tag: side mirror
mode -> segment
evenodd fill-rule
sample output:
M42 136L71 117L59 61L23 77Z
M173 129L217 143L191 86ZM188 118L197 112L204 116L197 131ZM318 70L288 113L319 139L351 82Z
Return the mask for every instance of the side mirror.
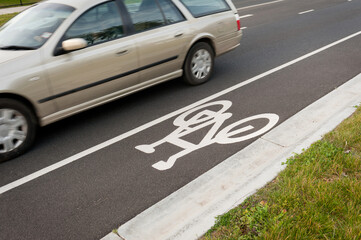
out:
M86 41L87 40L85 40L81 38L72 38L74 39L69 39L62 42L62 48L67 52L68 52L81 49L86 47L88 45Z

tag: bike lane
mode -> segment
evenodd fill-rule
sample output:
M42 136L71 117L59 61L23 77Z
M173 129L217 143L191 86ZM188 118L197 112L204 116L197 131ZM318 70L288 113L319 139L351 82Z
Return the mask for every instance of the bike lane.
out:
M217 96L178 113L173 116L115 143L105 147L70 164L33 180L0 195L0 226L1 238L6 239L16 236L20 239L67 239L77 239L99 238L107 234L111 228L116 228L178 189L182 187L235 153L244 148L262 135L256 134L253 138L245 137L255 132L274 127L302 109L358 74L361 66L359 43L361 39L359 34L348 40L300 61L266 75L241 87ZM172 166L159 163L181 153ZM262 115L252 120L240 122L246 118ZM238 138L245 138L234 142L229 139ZM193 112L199 105L203 107Z
M116 101L71 117L41 129L35 146L27 153L14 160L1 164L0 171L0 186L3 186L74 155L150 121L205 97L262 73L267 70L273 68L359 30L358 20L360 13L358 5L356 1L335 6L315 14L288 17L281 22L267 21L262 26L246 29L241 46L234 51L216 59L214 80L200 87L187 87L178 80L168 82ZM253 17L245 19L252 20L263 19L264 14L258 14ZM276 11L269 15L282 15ZM275 4L263 6L267 9ZM286 3L287 1L274 4Z

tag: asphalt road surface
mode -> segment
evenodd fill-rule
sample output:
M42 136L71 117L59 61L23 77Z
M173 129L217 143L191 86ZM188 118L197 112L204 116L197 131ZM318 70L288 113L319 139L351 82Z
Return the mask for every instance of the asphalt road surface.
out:
M329 44L361 31L361 0L292 0L276 1L254 0L233 0L240 14L244 35L239 48L216 59L215 74L210 82L196 87L187 86L178 79L151 88L111 103L96 108L42 128L35 146L30 152L16 159L0 164L0 226L0 239L47 239L99 239L143 211L245 147L258 137L240 139L234 142L226 141L226 134L246 126L241 124L231 125L245 118L267 113L279 116L277 125L361 72L361 35L357 35L328 49L274 73L247 84L249 79ZM221 111L224 106L224 119L219 119L217 129L208 124L192 132L197 121L207 118L207 114ZM253 121L254 130L243 129L243 135L261 129L266 124L263 118ZM209 105L197 111L188 106L200 101ZM30 181L17 184L16 180L29 177ZM223 142L216 137L218 132L223 132ZM186 111L183 126L179 116ZM30 175L42 169L38 176Z

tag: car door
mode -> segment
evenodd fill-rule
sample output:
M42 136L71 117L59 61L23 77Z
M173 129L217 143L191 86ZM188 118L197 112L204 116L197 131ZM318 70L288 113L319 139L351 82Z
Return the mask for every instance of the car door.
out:
M130 14L136 34L136 42L139 54L139 62L142 69L140 77L140 81L144 83L148 81L156 82L161 81L178 71L179 75L185 54L187 44L190 40L190 31L186 19L173 3L169 0L124 0L124 3Z
M74 21L64 34L62 41L69 39L80 38L85 39L88 43L87 47L82 49L52 57L45 65L49 77L53 95L46 100L55 100L60 111L69 111L69 114L75 111L79 111L112 99L126 92L139 81L139 74L134 70L138 68L138 57L134 37L126 35L122 17L115 1L109 1L91 8Z

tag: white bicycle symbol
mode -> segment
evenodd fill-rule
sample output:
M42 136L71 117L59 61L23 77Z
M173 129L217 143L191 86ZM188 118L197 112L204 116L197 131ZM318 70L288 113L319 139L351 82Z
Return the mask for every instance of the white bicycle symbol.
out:
M261 114L246 118L231 124L219 131L223 123L232 116L232 113L226 112L232 105L232 102L225 100L220 100L202 105L183 113L174 120L173 124L178 128L167 136L160 140L151 144L139 145L135 147L138 150L148 154L154 153L156 147L166 142L177 146L184 149L173 156L169 157L167 161L160 161L152 165L153 168L162 171L172 168L176 161L180 158L192 152L215 143L222 144L228 144L245 141L260 135L266 132L276 125L279 119L279 115L268 113ZM207 127L213 125L211 128L201 141L197 144L192 143L182 139L181 138L203 128ZM263 127L256 131L243 136L235 137L235 136L253 129L255 127L249 124L244 127L236 128L246 123L258 119L267 119L268 123ZM221 109L217 111L206 109L206 108L217 106L221 106ZM192 117L188 117L194 112L199 112Z

